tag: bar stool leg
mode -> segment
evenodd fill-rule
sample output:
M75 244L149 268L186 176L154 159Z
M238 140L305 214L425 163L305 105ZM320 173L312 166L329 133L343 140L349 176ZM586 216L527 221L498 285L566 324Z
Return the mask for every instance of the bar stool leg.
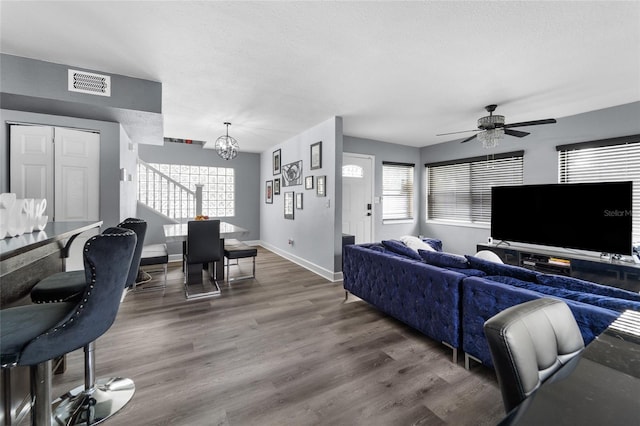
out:
M95 379L95 342L91 342L84 347L85 372L84 385L75 388L57 399L53 403L53 415L57 423L71 426L76 425L93 425L101 422L115 414L131 400L135 391L135 386L133 381L127 378L121 378Z
M50 360L30 367L31 399L31 424L34 426L50 426L52 417L51 397L52 375L52 361Z

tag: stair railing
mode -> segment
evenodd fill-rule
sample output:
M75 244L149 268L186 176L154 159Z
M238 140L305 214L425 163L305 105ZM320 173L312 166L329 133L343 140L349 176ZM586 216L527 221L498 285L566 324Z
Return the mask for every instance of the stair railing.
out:
M144 204L162 214L170 218L183 222L191 218L195 217L196 201L196 191L191 190L169 176L142 160L138 158L138 201Z

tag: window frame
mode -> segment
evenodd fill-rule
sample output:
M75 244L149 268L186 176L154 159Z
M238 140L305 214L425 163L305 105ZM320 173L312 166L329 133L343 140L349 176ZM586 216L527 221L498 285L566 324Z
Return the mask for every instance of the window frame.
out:
M400 223L413 223L416 215L415 206L415 163L409 163L386 161L382 161L382 220L383 224ZM392 170L398 171L403 170L407 171L406 177L410 178L410 189L406 190L388 187L388 183L384 176ZM399 217L388 210L391 208L390 201L392 200L405 199L406 208L402 217ZM396 209L399 204L403 204L402 201L394 203Z
M632 224L632 242L636 243L640 242L640 134L611 138L555 146L558 153L558 183L608 182L615 181L633 181ZM589 163L584 165L579 163Z
M430 163L425 163L425 222L484 228L490 228L491 212L491 186L520 185L524 184L524 150ZM434 191L434 185L438 180L442 181ZM487 168L494 169L494 173L486 173ZM455 175L463 171L467 176ZM445 185L452 185L448 189ZM436 197L442 200L436 201Z

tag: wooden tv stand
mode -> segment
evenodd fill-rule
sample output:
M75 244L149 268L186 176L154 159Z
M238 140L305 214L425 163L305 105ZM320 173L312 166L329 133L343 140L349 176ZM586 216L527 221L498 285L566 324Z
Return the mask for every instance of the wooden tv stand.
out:
M497 254L505 264L519 266L540 272L568 276L628 290L640 293L640 264L618 260L602 259L596 256L590 256L559 249L536 248L514 245L477 244L477 251L488 250Z

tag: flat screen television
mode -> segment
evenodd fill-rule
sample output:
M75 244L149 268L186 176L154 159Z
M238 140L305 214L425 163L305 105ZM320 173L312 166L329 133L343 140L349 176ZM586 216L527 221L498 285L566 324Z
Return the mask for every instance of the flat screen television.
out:
M494 240L518 242L584 250L615 254L630 255L632 251L632 182L605 182L601 183L557 184L510 186L492 187L491 214L491 235Z

